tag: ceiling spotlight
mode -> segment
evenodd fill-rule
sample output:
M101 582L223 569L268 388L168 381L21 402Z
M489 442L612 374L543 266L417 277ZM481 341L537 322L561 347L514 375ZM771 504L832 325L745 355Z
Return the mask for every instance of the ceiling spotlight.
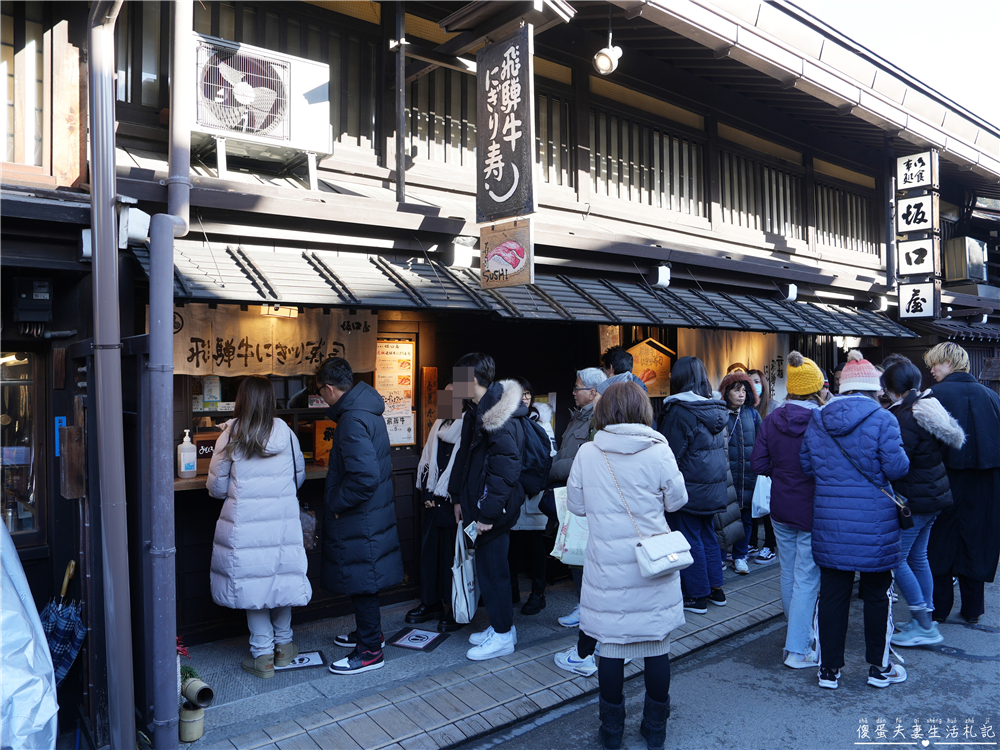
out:
M608 42L607 46L596 53L593 59L593 63L597 72L602 75L608 75L615 71L622 54L622 49L613 44L612 35L612 7L609 5Z
M602 75L608 75L615 71L618 65L619 60L622 54L622 49L618 46L611 45L611 39L609 33L609 43L607 47L603 48L596 53L593 59L593 64L597 72Z

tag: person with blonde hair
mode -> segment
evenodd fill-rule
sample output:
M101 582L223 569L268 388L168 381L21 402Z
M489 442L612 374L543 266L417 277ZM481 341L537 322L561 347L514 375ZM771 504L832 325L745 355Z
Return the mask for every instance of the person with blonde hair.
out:
M936 383L931 390L933 395L964 430L967 440L961 447L942 445L942 453L954 504L940 513L931 531L928 546L928 557L933 575L933 619L939 623L946 620L954 604L954 590L951 579L957 577L962 602L960 614L967 623L976 624L985 611L984 584L994 580L1000 556L1000 397L973 377L967 352L954 342L943 342L927 351L923 357Z
M214 534L210 575L212 597L217 605L246 610L250 637L250 654L241 660L242 669L261 679L273 678L275 666L287 666L298 654L291 627L291 606L303 606L311 600L312 589L307 577L307 562L296 490L305 479L304 459L296 436L284 421L275 417L275 394L269 379L261 375L244 378L238 389L232 420L228 421L216 443L207 478L207 490L213 498L226 498Z
M600 726L599 737L603 748L620 748L624 730L625 710L623 696L625 659L643 657L646 693L641 731L650 749L663 748L670 709L670 632L685 623L679 572L672 572L653 578L642 577L635 552L639 540L670 531L664 514L679 511L688 500L685 482L666 438L652 427L653 412L648 396L634 382L618 382L609 386L594 409L595 441L582 445L574 460L567 485L569 511L589 519L590 536L586 551L581 598L580 629L601 644L601 657L598 665Z

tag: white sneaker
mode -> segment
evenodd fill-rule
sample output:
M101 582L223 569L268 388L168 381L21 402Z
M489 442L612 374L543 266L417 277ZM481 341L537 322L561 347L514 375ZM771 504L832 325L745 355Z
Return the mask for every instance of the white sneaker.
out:
M747 563L745 559L736 559L733 563L733 568L736 573L740 575L745 575L749 573L749 568Z
M763 547L759 552L755 560L755 563L760 564L766 564L772 562L776 557L776 553L771 549L767 547Z
M476 646L482 645L491 636L496 633L494 629L491 625L484 631L473 633L470 635L468 640L471 645ZM517 641L516 631L516 627L512 627L511 632L513 635L513 639L515 646Z
M588 677L594 675L597 671L597 665L593 654L581 659L578 655L577 647L574 645L565 651L555 654L554 658L556 666L565 671L574 673Z
M468 650L467 655L468 659L476 661L486 660L506 655L513 654L516 643L516 637L513 630L504 634L497 633L490 628L491 633L482 643Z
M559 625L566 628L577 628L580 624L580 605L578 604L570 614L558 618Z

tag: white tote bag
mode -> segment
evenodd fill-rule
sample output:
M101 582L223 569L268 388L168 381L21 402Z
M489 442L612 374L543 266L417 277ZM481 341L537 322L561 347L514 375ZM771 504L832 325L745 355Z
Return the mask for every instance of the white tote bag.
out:
M589 527L587 518L578 516L569 511L567 505L567 492L566 487L554 489L555 502L559 524L559 528L551 555L565 564L572 566L583 566L586 548L589 537Z
M479 595L475 572L475 552L466 548L466 536L460 524L456 533L455 557L452 569L453 580L452 589L452 605L454 618L457 623L464 624L471 622L477 609Z
M770 511L770 503L772 482L771 477L758 475L752 500L752 518L760 518L769 515Z

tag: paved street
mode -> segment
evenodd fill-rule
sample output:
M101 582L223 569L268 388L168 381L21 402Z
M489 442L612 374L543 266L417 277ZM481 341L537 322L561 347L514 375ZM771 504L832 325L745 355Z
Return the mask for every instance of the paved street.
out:
M673 662L672 705L666 747L684 750L715 750L719 748L765 748L769 750L828 750L863 747L858 741L925 747L995 747L1000 733L1000 631L998 627L998 584L987 585L987 613L978 626L968 626L955 615L941 627L945 642L931 648L901 649L909 675L908 682L881 690L866 685L867 667L863 661L862 604L854 600L848 637L847 662L837 691L819 689L815 670L790 670L779 664L784 635L784 618L777 618ZM596 735L598 724L597 696L589 696L565 705L530 722L463 746L468 750L556 750L598 747ZM637 731L642 712L643 690L641 676L626 683L627 722L624 749L638 750L647 746ZM940 719L939 739L927 739L930 719ZM885 719L886 739L877 737L878 719ZM975 738L965 736L966 719L971 719ZM905 606L895 605L895 616L906 618ZM948 726L957 726L958 739L948 738ZM921 725L920 737L913 738L915 721ZM868 727L868 739L858 738L865 723ZM994 736L982 737L984 723ZM902 735L896 731L897 722L902 724Z

